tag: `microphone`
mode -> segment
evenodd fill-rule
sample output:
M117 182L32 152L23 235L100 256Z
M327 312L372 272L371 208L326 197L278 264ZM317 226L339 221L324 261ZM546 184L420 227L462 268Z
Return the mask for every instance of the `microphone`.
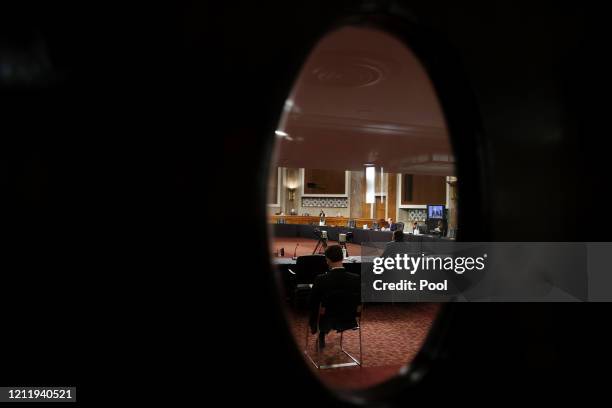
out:
M293 259L297 259L297 248L299 245L299 243L297 243L295 248L294 250L294 254L292 258Z

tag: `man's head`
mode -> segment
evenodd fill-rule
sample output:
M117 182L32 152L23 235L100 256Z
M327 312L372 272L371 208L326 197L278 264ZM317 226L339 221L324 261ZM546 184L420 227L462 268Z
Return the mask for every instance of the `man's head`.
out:
M404 235L403 231L399 230L395 230L393 233L393 241L398 242L402 242L404 239Z
M326 260L330 268L342 267L343 259L343 254L342 249L340 245L331 245L325 250L325 254Z

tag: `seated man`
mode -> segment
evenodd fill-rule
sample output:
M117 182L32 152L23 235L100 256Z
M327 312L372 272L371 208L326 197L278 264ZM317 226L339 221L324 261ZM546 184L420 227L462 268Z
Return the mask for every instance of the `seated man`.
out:
M389 230L392 231L396 231L398 226L398 224L393 222L391 218L388 219L389 226Z
M343 267L343 257L342 248L338 245L330 245L325 252L326 261L330 269L328 273L317 276L312 289L310 303L310 316L309 323L312 335L319 331L319 347L325 347L325 336L332 329L341 331L357 327L357 322L355 316L355 311L360 302L360 276L347 272ZM320 307L325 308L325 313L319 316Z

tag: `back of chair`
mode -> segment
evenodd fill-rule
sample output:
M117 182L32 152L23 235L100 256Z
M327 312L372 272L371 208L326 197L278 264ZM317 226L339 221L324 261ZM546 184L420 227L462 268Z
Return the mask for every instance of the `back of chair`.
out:
M343 288L328 293L322 301L325 309L324 313L330 324L333 329L341 331L356 328L358 325L356 318L360 317L360 312L359 307L361 303L360 294L358 290L347 288Z
M396 225L396 229L400 231L404 231L404 226L406 225L402 222L398 222L394 225Z
M319 275L327 272L328 266L324 255L314 254L316 255L307 255L298 257L296 263L296 284L309 284L314 283L314 279Z

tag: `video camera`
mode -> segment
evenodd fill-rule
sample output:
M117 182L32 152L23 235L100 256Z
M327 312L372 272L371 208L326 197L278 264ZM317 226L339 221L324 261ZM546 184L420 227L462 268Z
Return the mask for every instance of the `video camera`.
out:
M341 243L352 242L353 236L353 232L348 232L344 233L340 233L339 235L338 242Z
M314 233L317 238L327 240L328 237L327 232L328 231L324 230L323 231L318 228L314 228Z

